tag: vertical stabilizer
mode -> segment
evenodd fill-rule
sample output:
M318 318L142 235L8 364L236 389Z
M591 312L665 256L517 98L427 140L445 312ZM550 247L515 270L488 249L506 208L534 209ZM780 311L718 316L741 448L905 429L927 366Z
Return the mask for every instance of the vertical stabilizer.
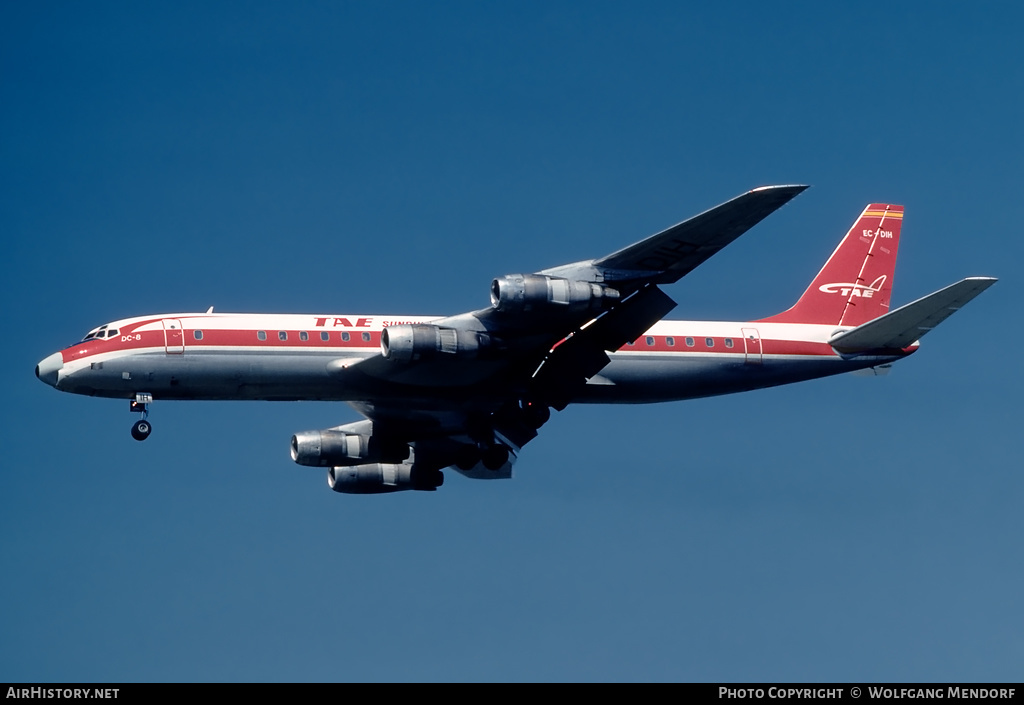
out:
M832 324L846 326L858 326L888 312L904 208L898 205L876 203L868 205L796 304L787 311L762 320L772 322Z

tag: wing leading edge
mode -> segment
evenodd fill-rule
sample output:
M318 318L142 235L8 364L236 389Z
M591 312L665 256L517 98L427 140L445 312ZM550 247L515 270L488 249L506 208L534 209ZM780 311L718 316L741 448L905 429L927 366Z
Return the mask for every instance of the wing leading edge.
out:
M756 188L647 238L599 259L579 262L542 271L538 274L605 283L632 284L634 289L648 283L663 284L676 282L808 188L804 185L779 185Z

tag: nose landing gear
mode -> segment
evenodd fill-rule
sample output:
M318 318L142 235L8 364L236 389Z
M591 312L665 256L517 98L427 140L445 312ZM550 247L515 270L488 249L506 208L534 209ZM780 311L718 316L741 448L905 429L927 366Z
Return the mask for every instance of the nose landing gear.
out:
M142 418L133 425L131 430L131 434L134 439L138 441L143 441L147 439L151 433L152 427L148 420L148 405L153 402L153 397L151 393L137 393L134 399L130 401L130 411L134 413L141 413Z

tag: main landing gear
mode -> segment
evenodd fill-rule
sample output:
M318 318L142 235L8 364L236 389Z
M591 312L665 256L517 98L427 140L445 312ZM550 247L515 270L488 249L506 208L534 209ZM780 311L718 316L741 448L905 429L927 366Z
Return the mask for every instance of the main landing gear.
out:
M153 397L151 393L137 393L134 399L130 401L130 411L134 413L141 413L142 418L133 425L131 430L131 434L134 439L138 441L143 441L147 439L151 433L152 427L148 420L148 405L153 402Z
M508 462L510 455L510 449L502 443L493 441L489 442L480 441L472 445L464 445L459 451L453 464L462 470L467 471L482 463L485 468L494 472L498 471Z
M517 403L509 404L491 415L470 417L467 421L466 431L473 443L460 446L453 463L460 470L469 471L479 464L493 472L501 470L510 460L512 451L506 442L521 446L537 435L536 431L550 419L551 411L545 403L523 399ZM500 431L502 438L495 432Z

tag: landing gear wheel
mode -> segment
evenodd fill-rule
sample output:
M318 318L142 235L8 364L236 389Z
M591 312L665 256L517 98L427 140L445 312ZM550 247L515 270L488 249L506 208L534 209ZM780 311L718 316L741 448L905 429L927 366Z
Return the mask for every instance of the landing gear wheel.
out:
M152 429L151 424L146 420L138 420L132 427L131 434L134 439L138 441L145 441L149 436Z
M481 461L485 468L492 471L498 471L509 461L509 450L506 446L499 444L494 444L483 449Z
M469 471L480 462L481 454L478 448L474 446L466 445L458 450L454 464L459 470Z

